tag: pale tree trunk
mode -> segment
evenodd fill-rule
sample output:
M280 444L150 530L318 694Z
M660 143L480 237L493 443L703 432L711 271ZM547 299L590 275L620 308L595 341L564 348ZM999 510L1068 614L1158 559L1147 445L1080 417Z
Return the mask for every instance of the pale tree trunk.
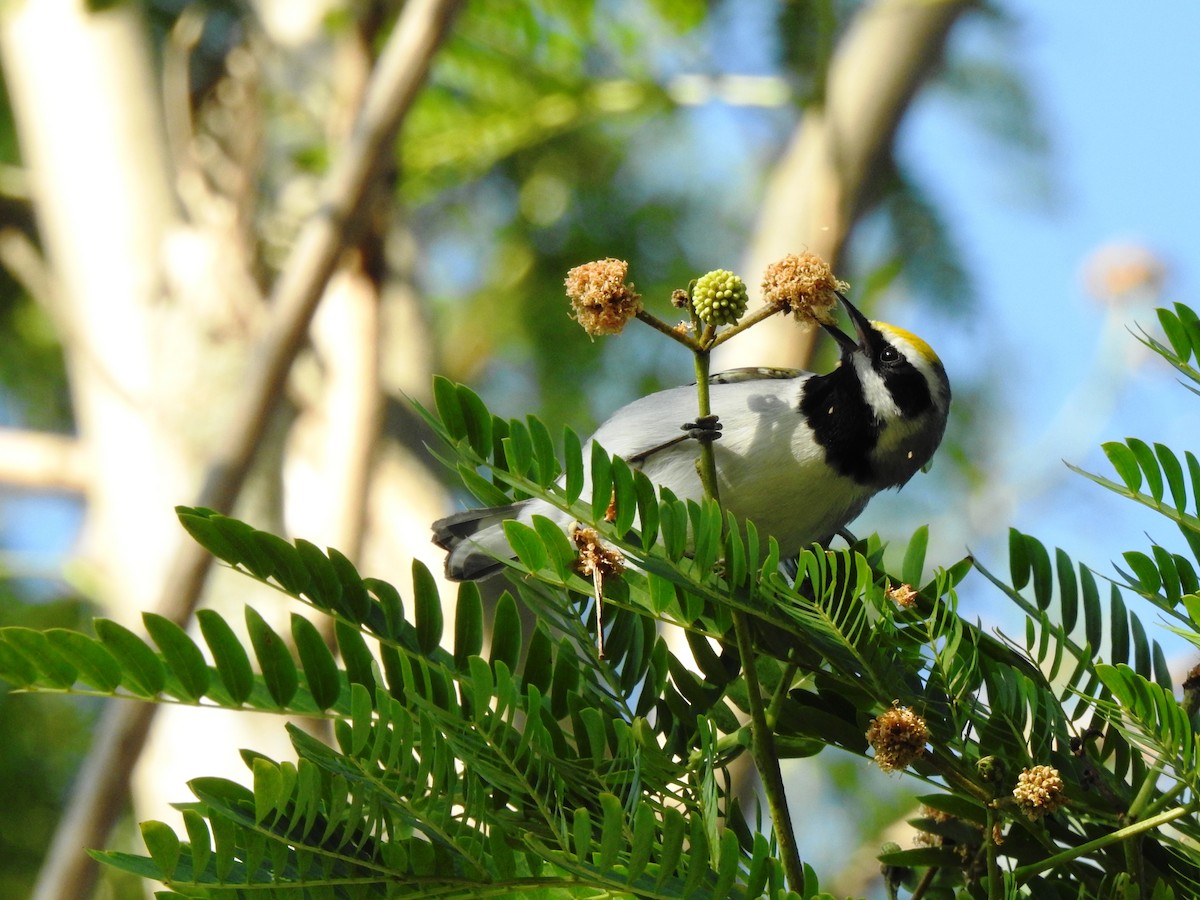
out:
M769 178L759 218L741 270L753 297L757 294L765 266L791 253L811 250L836 268L852 226L864 209L880 165L890 152L897 127L917 90L940 59L948 31L958 17L973 5L969 0L879 0L858 13L838 45L828 67L824 97L805 110L784 153ZM717 349L715 367L754 366L807 367L817 330L801 331L787 318L776 316Z
M53 275L52 312L64 341L78 429L89 459L88 506L84 555L114 614L128 624L134 611L153 607L178 535L162 497L186 498L195 491L195 467L187 465L192 391L180 392L180 370L164 371L159 355L169 351L164 342L180 312L168 292L163 253L173 231L179 228L146 46L136 17L125 7L100 16L87 15L74 0L15 4L3 30L3 54L42 239Z
M365 89L361 110L320 192L318 208L302 231L265 305L249 275L250 261L234 215L215 217L225 228L185 219L173 198L195 195L195 172L173 171L163 140L164 127L144 33L132 4L89 15L78 0L41 0L9 7L0 23L0 41L49 271L53 312L65 345L79 431L78 450L50 440L41 443L71 462L58 487L80 487L88 500L82 558L88 561L98 598L124 623L137 629L137 611L153 609L185 622L198 597L210 559L183 536L171 510L177 503L195 503L230 512L252 465L282 435L270 436L293 362L371 190L458 3L447 0L409 1ZM349 429L355 440L324 441L324 465L333 487L308 504L323 508L330 542L360 543L378 407L377 288L360 280L352 259L332 288L327 340L317 342L329 365L316 402L330 413L324 429ZM96 873L82 850L102 845L125 800L131 767L141 751L155 707L125 702L108 708L34 894L40 900L75 900L88 896ZM0 435L0 463L25 464L38 436ZM177 750L190 743L173 729L164 746ZM240 742L217 736L228 753Z
M219 262L238 259L226 236L188 223L178 210L157 93L142 25L130 4L94 16L70 0L16 4L3 29L4 58L52 285L51 312L63 338L80 445L85 459L86 514L78 560L86 573L87 587L109 616L138 631L140 611L157 609L171 562L184 538L171 510L198 494L207 450L228 425L236 389L243 380L251 323L259 302L253 283ZM174 734L177 748L210 749L233 736L230 721L210 720ZM156 776L168 773L151 759L136 770L145 814L161 816L168 796ZM80 862L82 847L58 845L37 897L63 897L80 886L56 888L57 874ZM129 773L137 761L142 726L122 735L107 763ZM86 814L110 821L123 803L118 792ZM100 775L85 768L84 779Z

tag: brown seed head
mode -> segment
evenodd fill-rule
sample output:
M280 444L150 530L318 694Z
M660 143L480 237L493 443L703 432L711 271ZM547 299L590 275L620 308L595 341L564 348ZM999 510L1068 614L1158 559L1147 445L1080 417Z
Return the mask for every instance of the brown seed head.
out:
M793 314L797 322L807 327L819 324L833 325L836 321L837 291L848 291L849 284L835 278L829 266L821 257L807 251L799 256L791 254L767 267L761 284L765 303L778 305Z
M1035 820L1056 811L1066 803L1063 781L1057 769L1047 765L1036 765L1022 771L1018 778L1018 782L1012 793L1021 811L1029 818Z
M903 770L920 757L929 739L929 733L925 720L909 708L895 705L870 722L866 736L875 752L875 763L885 771Z
M617 550L605 547L595 529L584 527L576 527L571 532L570 537L576 547L578 555L575 564L576 571L583 577L591 577L596 574L605 577L619 574L624 571L623 557Z
M572 304L572 315L590 336L617 334L642 308L640 297L634 290L634 286L625 282L629 264L622 260L608 259L586 263L570 270L565 281L566 293Z
M908 608L914 605L918 594L909 584L901 584L887 589L887 598L901 608Z

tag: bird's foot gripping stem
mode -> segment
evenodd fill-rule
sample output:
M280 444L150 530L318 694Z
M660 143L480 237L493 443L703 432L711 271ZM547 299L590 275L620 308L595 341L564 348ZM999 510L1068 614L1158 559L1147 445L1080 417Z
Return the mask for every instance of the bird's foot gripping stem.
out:
M718 416L709 414L698 418L693 422L685 423L681 428L687 433L687 437L698 441L710 443L720 438L723 425L718 421Z

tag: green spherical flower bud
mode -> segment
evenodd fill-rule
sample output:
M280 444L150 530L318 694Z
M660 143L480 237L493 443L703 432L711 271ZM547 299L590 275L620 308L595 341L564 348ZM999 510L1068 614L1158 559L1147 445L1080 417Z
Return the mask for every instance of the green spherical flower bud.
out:
M986 756L977 761L976 766L978 772L983 781L989 784L996 785L1004 782L1007 776L1007 766L1003 759L995 756Z
M691 294L692 305L698 318L709 325L735 324L747 309L747 287L740 277L727 270L719 269L710 272L700 277L694 284Z

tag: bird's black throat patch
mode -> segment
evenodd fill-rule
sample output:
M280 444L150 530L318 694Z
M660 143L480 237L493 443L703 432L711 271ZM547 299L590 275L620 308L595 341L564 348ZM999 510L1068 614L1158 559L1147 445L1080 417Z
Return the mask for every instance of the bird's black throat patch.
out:
M870 484L876 479L871 457L881 431L881 424L864 398L861 386L852 366L844 365L827 374L812 376L804 382L799 408L813 431L815 439L824 449L826 462L837 472L863 484Z

